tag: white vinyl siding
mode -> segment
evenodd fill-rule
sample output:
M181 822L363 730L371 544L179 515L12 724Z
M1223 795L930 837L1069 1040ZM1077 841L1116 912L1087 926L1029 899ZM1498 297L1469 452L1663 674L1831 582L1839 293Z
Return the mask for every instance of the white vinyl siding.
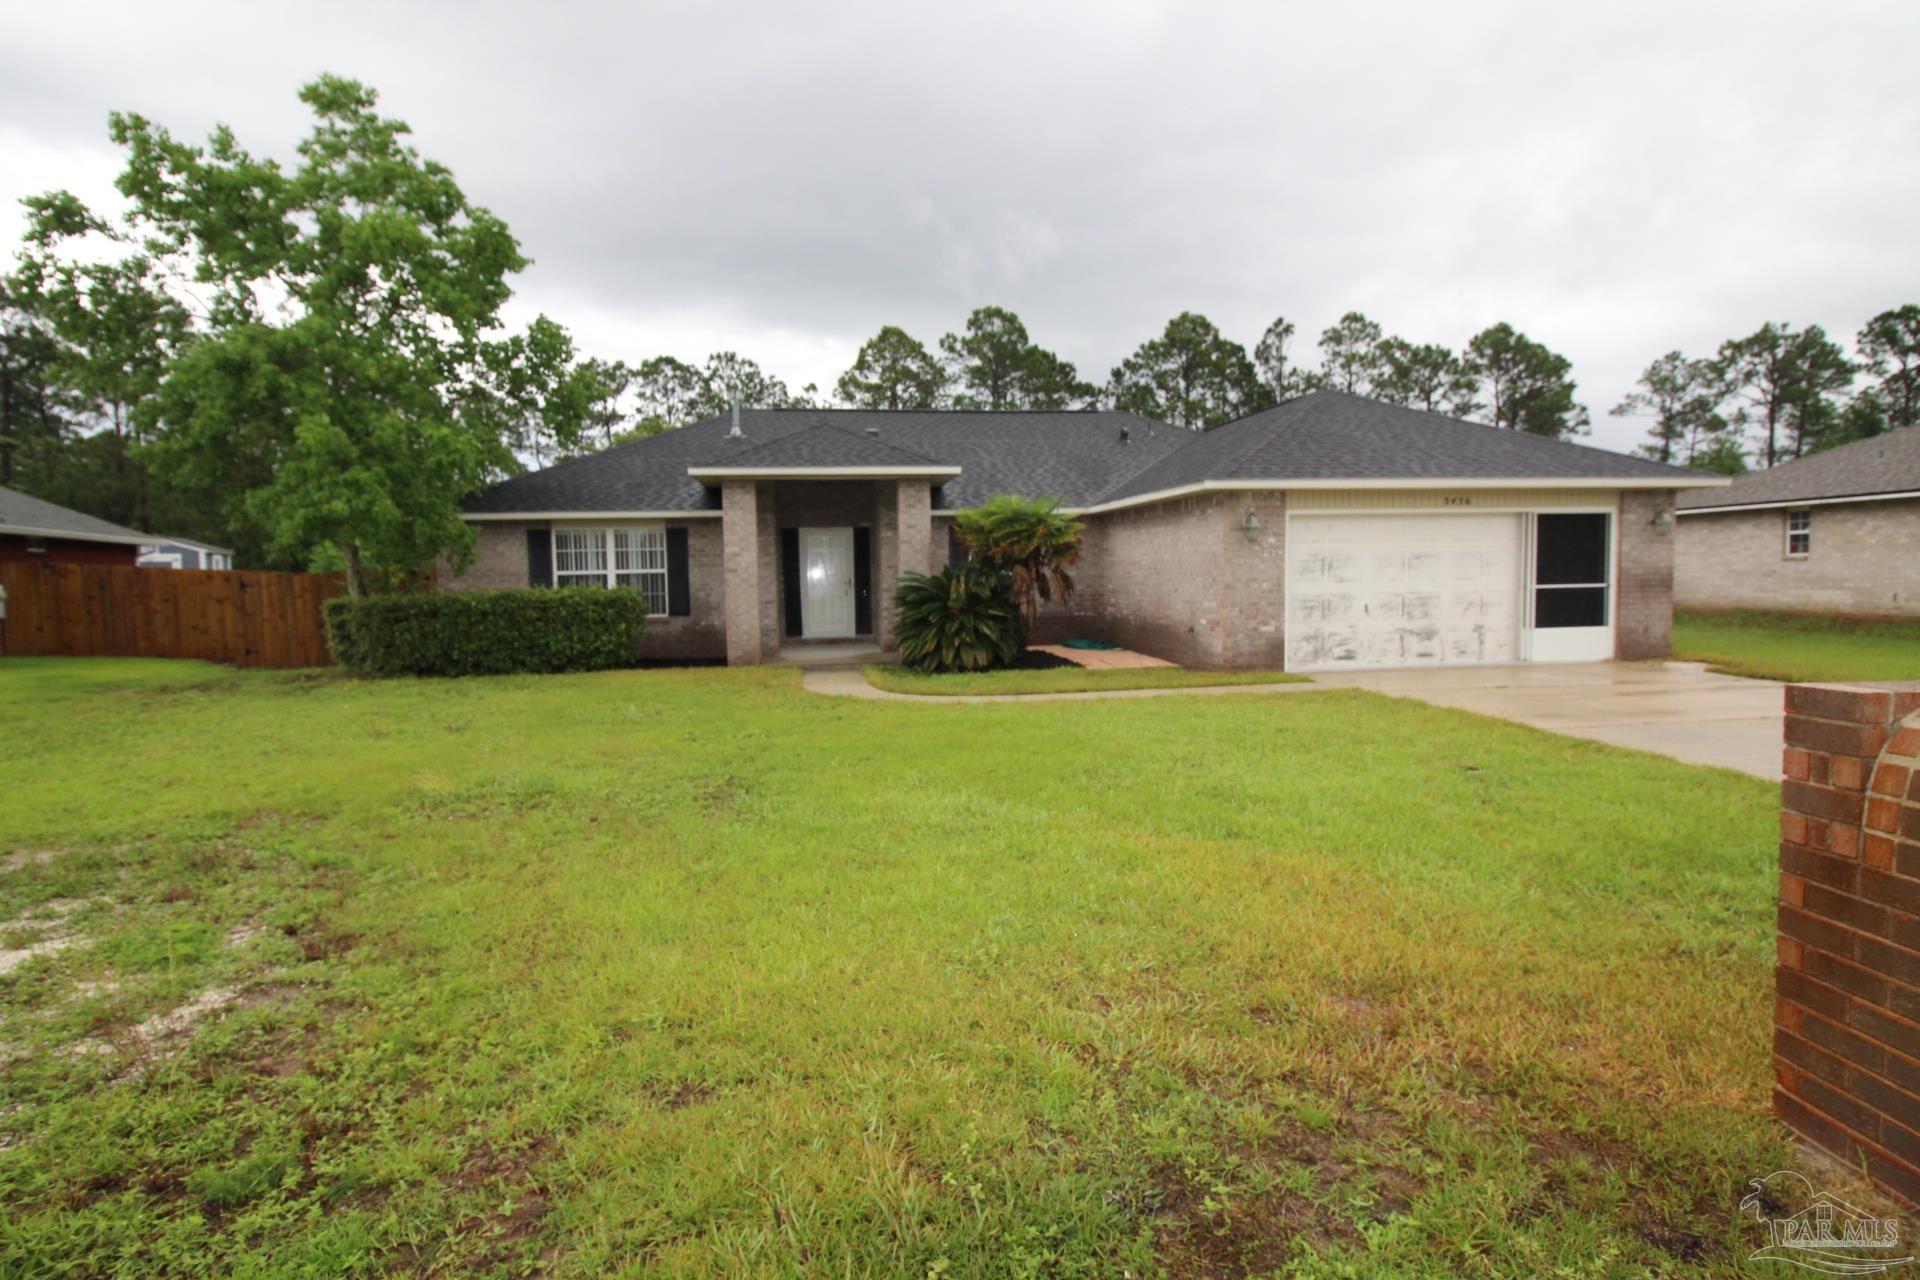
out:
M553 531L553 572L555 587L599 587L638 590L645 594L650 616L666 616L669 606L665 530L660 527L619 527L615 528L560 528Z

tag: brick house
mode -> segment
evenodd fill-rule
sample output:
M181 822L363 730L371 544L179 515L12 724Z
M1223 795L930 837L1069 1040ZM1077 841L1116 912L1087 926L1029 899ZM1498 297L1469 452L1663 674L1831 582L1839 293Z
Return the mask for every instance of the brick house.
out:
M1678 605L1693 608L1747 608L1829 613L1920 616L1920 428L1906 428L1736 478L1728 488L1687 492L1679 501L1675 595Z
M135 565L141 546L153 541L151 536L0 486L0 563L46 563Z
M892 648L891 585L902 570L936 570L952 556L952 514L999 493L1054 496L1087 524L1072 602L1042 615L1042 638L1101 638L1194 667L1310 670L1653 657L1669 649L1672 594L1672 513L1676 491L1727 483L1721 478L1334 392L1316 392L1200 433L1123 412L744 410L500 482L466 504L478 541L471 563L443 579L449 588L592 585L644 589L655 606L641 657L762 663L793 643L857 639Z

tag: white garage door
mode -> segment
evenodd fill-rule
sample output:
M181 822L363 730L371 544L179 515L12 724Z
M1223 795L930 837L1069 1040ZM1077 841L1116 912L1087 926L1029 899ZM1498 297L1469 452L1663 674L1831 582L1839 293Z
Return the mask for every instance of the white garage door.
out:
M1289 670L1310 670L1516 662L1523 596L1522 515L1375 515L1295 516L1288 524L1287 645Z

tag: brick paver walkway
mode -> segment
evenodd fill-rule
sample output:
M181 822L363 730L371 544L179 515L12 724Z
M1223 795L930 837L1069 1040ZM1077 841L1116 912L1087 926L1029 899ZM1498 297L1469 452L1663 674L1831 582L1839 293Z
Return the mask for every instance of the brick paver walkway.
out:
M1176 664L1154 657L1126 649L1094 650L1073 648L1065 645L1031 645L1032 650L1061 658L1087 669L1104 669L1167 668Z

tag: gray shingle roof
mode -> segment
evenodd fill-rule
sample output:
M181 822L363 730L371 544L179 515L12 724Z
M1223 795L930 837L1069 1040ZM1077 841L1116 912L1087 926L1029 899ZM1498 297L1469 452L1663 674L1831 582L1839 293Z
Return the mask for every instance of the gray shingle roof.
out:
M1560 442L1334 392L1315 392L1205 432L1186 431L1130 413L1094 411L1030 412L743 410L741 442L728 440L729 417L721 416L504 481L467 501L469 513L687 511L717 509L717 493L686 473L689 467L951 465L962 469L935 494L939 508L965 508L999 492L1058 497L1071 508L1134 497L1205 481L1267 480L1530 479L1699 483L1701 474L1599 449Z
M1736 477L1730 487L1684 494L1677 505L1687 510L1759 504L1785 504L1802 501L1920 491L1920 427L1912 427L1845 445L1762 471Z
M823 467L926 467L939 465L936 459L916 450L900 446L872 433L848 431L822 422L770 440L758 440L745 435L736 440L727 435L700 465L707 467L748 468Z
M1506 479L1697 480L1700 474L1605 450L1558 441L1333 391L1313 392L1204 432L1189 446L1117 486L1105 497L1112 501L1208 481L1269 480Z
M1193 433L1125 412L1077 411L960 412L955 411L742 410L743 453L805 433L809 441L822 445L840 442L814 430L821 427L864 443L868 426L879 426L879 442L933 463L961 467L961 475L943 484L935 500L942 509L971 506L997 493L1057 496L1068 506L1085 505L1129 475L1193 440ZM467 501L468 513L678 511L718 509L717 493L686 474L688 467L713 465L728 452L729 417L723 415L500 482ZM797 461L802 442L777 465L824 465Z
M82 540L140 544L154 542L152 536L0 486L0 532L25 533L35 536L65 536Z

